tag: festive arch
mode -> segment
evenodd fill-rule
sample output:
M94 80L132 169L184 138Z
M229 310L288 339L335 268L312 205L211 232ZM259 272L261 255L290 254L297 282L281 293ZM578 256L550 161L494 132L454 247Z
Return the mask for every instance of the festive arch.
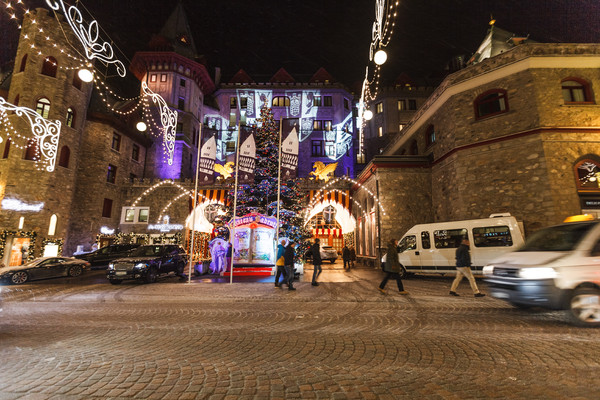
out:
M182 191L193 193L187 189L186 188L170 179L160 181L144 191L140 196L138 196L131 206L136 207L142 199L150 194L160 187L166 184L169 184L174 186L178 188Z
M222 200L212 199L205 199L202 203L197 204L195 210L192 210L186 219L185 224L185 228L190 230L194 230L198 232L208 233L212 233L214 225L206 219L205 212L206 207L213 204L219 204L224 207L226 206Z
M342 230L342 234L353 232L355 229L356 223L354 217L350 213L348 209L341 204L337 202L330 200L326 200L317 203L312 207L305 220L305 225L315 216L322 211L327 207L331 206L336 210L335 219L340 226Z

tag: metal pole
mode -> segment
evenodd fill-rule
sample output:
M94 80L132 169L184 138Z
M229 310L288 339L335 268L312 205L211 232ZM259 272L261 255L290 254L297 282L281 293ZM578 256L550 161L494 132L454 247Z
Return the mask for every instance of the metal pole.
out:
M379 268L381 268L381 234L380 217L379 196L379 185L378 176L375 170L376 186L377 199L376 206L377 230L378 234L378 256Z
M281 183L280 181L281 177L281 170L282 138L282 116L280 116L279 140L278 171L278 179L277 202L277 211L276 215L277 219L276 240L276 245L278 244L279 234L279 227L280 223L279 219L280 215L280 205Z
M239 169L239 147L241 132L241 125L242 124L238 123L238 133L236 143L236 162L235 164L236 170L234 188L234 198L233 211L232 228L230 234L230 242L232 253L230 268L230 284L232 284L233 274L234 246L235 230L236 219L237 197L237 192Z
M199 165L201 149L200 145L202 136L202 123L201 121L199 128L197 148L197 160L195 178L195 183L193 204L192 217L192 228L190 256L189 262L188 275L188 283L191 283L192 267L193 263L195 240L195 216L197 204L198 194L198 183Z

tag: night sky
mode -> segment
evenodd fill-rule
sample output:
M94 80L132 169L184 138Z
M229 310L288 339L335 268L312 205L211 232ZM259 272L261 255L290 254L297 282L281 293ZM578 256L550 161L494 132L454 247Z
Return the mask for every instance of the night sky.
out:
M362 81L367 63L371 29L375 16L375 0L245 0L229 1L183 0L199 54L204 55L212 74L215 67L221 67L226 82L241 67L258 81L267 81L281 66L296 77L309 77L320 67L324 67L338 80L350 86ZM471 56L486 34L492 14L498 27L541 42L600 42L600 0L400 0L395 31L388 49L389 58L383 69L385 77L391 80L404 71L414 79L426 78L433 81L439 79L450 59L458 55ZM158 33L175 6L175 1L159 0L79 0L91 12L129 60L136 50L144 49L153 33Z

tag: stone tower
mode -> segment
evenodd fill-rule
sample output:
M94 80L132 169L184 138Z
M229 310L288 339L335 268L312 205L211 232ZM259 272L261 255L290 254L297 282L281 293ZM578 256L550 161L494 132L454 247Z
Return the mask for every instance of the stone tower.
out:
M11 250L11 241L20 236L27 236L37 251L29 251L30 257L39 256L45 243L52 242L62 245L67 235L73 205L77 166L81 143L81 137L93 84L82 82L76 75L81 62L72 46L80 44L61 15L58 20L46 10L39 8L24 17L8 95L6 101L11 104L35 110L49 120L59 120L61 127L54 162L55 166L53 171L40 170L45 149L38 146L45 141L36 139L29 120L9 111L7 119L0 124L2 141L0 147L0 198L4 203L0 216L0 249L6 258ZM57 221L54 233L48 231L52 221ZM14 208L8 204L22 204ZM18 228L22 217L22 229Z

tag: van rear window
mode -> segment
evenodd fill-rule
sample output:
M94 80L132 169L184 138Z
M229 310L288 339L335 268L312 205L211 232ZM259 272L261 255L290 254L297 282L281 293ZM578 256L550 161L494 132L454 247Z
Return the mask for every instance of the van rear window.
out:
M492 226L490 227L483 227L473 228L473 238L475 247L505 247L513 245L512 237L508 226Z
M462 240L467 237L467 229L461 229L437 230L433 232L435 248L439 249L448 248L458 248Z

